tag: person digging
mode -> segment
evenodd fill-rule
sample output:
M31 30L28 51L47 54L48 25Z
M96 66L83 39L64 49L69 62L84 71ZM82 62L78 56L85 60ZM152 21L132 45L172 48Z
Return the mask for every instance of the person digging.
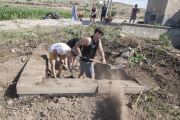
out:
M93 35L82 39L75 44L76 49L77 49L79 54L78 55L79 58L84 57L93 59L95 55L97 49L98 49L102 58L101 64L106 64L106 62L103 47L102 49L102 44L100 39L101 39L104 34L104 29L101 27L97 27L95 30ZM79 59L80 65L80 69L81 67L80 73L78 77L79 78L81 79L82 78L84 73L85 73L87 77L92 78L93 81L95 78L94 68L93 63L92 61L81 59ZM80 46L83 46L82 53L80 50Z
M53 44L49 49L49 52L51 65L51 69L53 74L53 78L60 77L58 78L64 79L64 78L61 74L64 62L64 59L68 57L69 56L76 56L78 55L78 51L75 49L71 49L67 44L63 43L57 43ZM60 57L60 63L61 63L59 67L57 75L55 73L55 63L58 57L59 59Z

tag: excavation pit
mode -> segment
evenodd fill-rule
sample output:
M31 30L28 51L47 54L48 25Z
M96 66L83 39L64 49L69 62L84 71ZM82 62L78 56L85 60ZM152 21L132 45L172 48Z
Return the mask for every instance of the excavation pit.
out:
M49 66L46 55L42 55L34 54L29 60L23 70L20 77L16 87L19 98L22 99L41 95L46 96L58 96L59 98L53 103L51 102L50 104L56 104L56 105L58 109L65 106L69 106L70 110L66 115L72 115L72 111L74 107L75 114L82 114L86 115L81 119L98 119L96 118L105 119L126 119L127 115L127 109L124 98L125 98L124 94L137 94L141 92L146 91L150 89L149 87L140 85L136 81L130 80L128 75L124 73L122 69L111 70L109 66L103 65L96 63L94 65L95 67L96 77L95 81L84 77L84 79L77 79L77 73L75 79L67 78L71 73L65 73L69 71L64 71L63 75L64 74L66 79L55 78L48 78L49 70ZM86 95L82 98L75 98L61 97L64 96L69 96L69 95L73 96L78 95ZM76 108L81 108L81 112ZM70 104L76 104L75 107ZM59 111L63 112L67 111L61 110ZM88 95L94 95L89 97ZM79 70L76 71L79 73ZM90 114L87 112L91 112ZM57 104L56 103L61 103ZM77 118L80 119L82 118Z
M45 94L66 94L91 93L89 94L96 93L108 93L111 89L112 86L121 86L125 89L125 93L131 94L132 93L136 94L142 91L148 90L150 88L148 87L139 85L136 81L128 80L129 77L124 73L121 69L111 70L109 66L105 65L101 66L101 64L95 63L96 80L91 80L85 77L84 79L78 79L77 76L79 72L77 70L76 78L74 79L70 79L67 77L71 74L67 72L69 71L64 71L68 74L64 77L67 79L62 79L58 78L54 79L55 78L47 78L47 76L46 76L49 71L49 67L46 55L42 55L34 54L29 60L26 65L23 71L17 84L17 94L20 95L24 95Z

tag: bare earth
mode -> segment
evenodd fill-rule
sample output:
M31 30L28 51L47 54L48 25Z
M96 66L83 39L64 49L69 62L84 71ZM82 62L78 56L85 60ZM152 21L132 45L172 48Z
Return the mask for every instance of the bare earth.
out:
M123 104L127 104L127 102L124 95L117 97L114 93L110 95L106 95L76 96L72 96L74 95L64 97L56 96L58 97L48 96L43 96L39 97L37 96L26 99L22 101L18 99L16 92L16 83L20 75L22 69L25 64L28 57L25 55L18 57L11 57L8 61L0 62L0 80L2 85L0 91L1 95L0 98L5 97L7 102L0 101L0 114L2 118L9 120L18 120L22 119L29 120L42 120L40 119L50 120L54 119L61 120L116 120L121 119L122 115L120 109L122 105L122 100L124 101ZM21 28L25 28L34 27L38 25L41 26L55 26L60 24L59 21L48 19L50 20L28 20L6 21L1 21L0 26L1 24L1 30L11 30ZM126 106L127 111L123 111L124 118L128 119L126 120L134 119L138 120L139 116L144 116L139 110L133 111L136 107L132 109ZM32 47L31 51L36 51L47 50L43 44L39 47L34 49ZM21 51L21 47L13 48L17 51ZM79 69L75 71L76 78L79 73ZM69 74L67 71L64 71L63 74L65 76ZM126 80L126 77L121 78ZM68 23L73 23L69 21ZM116 75L113 77L117 77ZM119 110L116 109L119 108Z
M11 53L14 52L10 50L7 45L0 43L0 51L1 55L0 64L0 80L1 84L0 89L0 117L5 120L33 120L50 120L54 119L61 120L122 120L146 120L149 116L148 112L144 112L143 110L138 108L137 104L131 103L138 100L133 100L133 95L128 96L120 95L117 93L113 92L107 95L81 95L53 96L36 96L23 100L19 100L16 91L16 83L19 78L23 68L28 58L31 57L30 51L39 52L48 50L47 45L42 43L29 42L27 46L26 44L14 47L15 52L16 56ZM100 78L102 79L141 79L143 83L148 85L154 81L163 88L166 87L170 88L171 92L179 94L177 90L179 85L177 82L179 79L178 71L179 73L179 67L175 68L176 72L172 67L175 63L178 67L179 63L177 61L171 62L173 61L171 55L165 55L162 53L158 56L163 55L164 60L167 60L168 65L161 63L161 67L155 64L157 74L153 73L155 71L153 67L149 67L149 63L137 64L130 64L133 66L127 66L123 71L117 74L111 71L105 71L111 75L111 77L105 75ZM66 22L61 22L54 20L19 20L15 21L1 21L0 24L1 30L17 30L20 28L36 27L45 26L55 26L65 24L78 24L78 22L70 22L70 20L63 20ZM175 107L179 108L176 96L164 90L169 97L166 99L170 100ZM98 75L98 71L105 70L107 68L100 67L96 64L95 70ZM21 51L25 51L29 53L28 55L22 55L18 56ZM63 71L63 75L68 78L69 74L68 71ZM158 105L164 103L163 99L160 99L157 104ZM79 70L78 68L75 72L75 76L77 77ZM163 66L169 66L165 71ZM149 53L146 54L151 57L153 56ZM171 84L176 84L177 86L176 88ZM3 55L4 51L6 51L6 55ZM117 62L122 61L117 58ZM158 118L162 118L161 113ZM130 39L126 39L124 41L126 42ZM134 37L132 39L140 39ZM156 112L153 109L152 112ZM116 50L120 48L115 48Z

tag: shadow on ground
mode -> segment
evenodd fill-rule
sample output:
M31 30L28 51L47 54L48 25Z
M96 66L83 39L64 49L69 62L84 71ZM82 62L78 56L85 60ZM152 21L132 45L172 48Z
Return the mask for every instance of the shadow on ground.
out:
M16 89L16 85L20 77L22 72L26 65L28 61L28 59L22 68L12 82L11 86L10 84L6 91L4 95L4 96L12 98L17 98L18 97Z

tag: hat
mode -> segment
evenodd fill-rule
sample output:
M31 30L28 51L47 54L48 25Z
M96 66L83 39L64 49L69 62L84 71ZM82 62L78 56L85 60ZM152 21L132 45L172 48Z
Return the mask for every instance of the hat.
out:
M135 6L138 6L136 3Z

